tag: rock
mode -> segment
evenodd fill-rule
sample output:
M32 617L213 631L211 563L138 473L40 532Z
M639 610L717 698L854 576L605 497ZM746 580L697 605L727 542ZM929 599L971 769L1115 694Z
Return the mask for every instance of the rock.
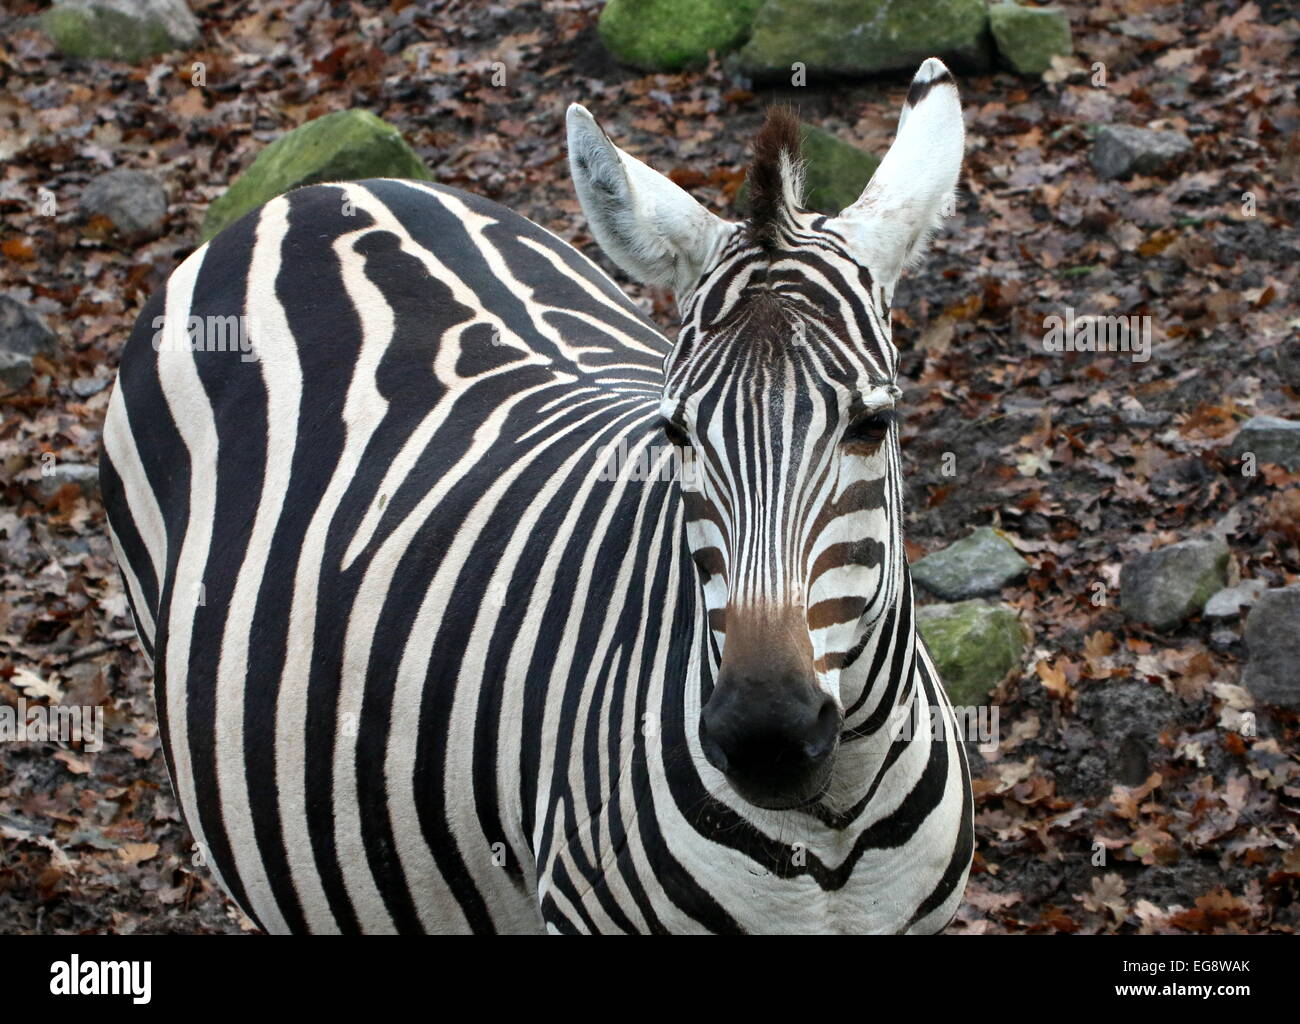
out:
M202 238L207 241L228 225L273 198L294 188L315 183L385 177L431 180L432 176L398 130L367 111L355 109L332 113L306 123L268 145L220 198L211 203L204 222Z
M720 54L736 49L748 36L753 19L764 0L609 0L598 19L598 32L607 49L619 61L645 71L669 72L706 65L710 50Z
M967 537L921 559L911 566L912 579L932 593L946 600L953 601L997 593L1005 584L1023 575L1030 565L998 531L986 526L976 530Z
M1264 591L1247 616L1245 631L1247 658L1242 684L1256 697L1263 702L1300 709L1300 582L1286 587Z
M1135 173L1152 174L1168 167L1194 149L1191 141L1180 132L1151 130L1127 125L1108 125L1101 128L1095 140L1091 154L1091 162L1100 177L1106 179L1125 177Z
M1028 8L1007 1L989 7L990 29L1000 57L1016 72L1026 75L1040 75L1051 68L1051 58L1056 55L1068 55L1072 53L1072 39L1069 19L1065 12L1056 8Z
M72 380L71 385L72 390L78 397L88 398L106 389L112 381L102 377L82 377Z
M1211 631L1209 642L1211 649L1220 652L1229 652L1240 642L1240 638L1236 630L1221 626Z
M1300 337L1293 337L1284 341L1275 348L1274 355L1279 375L1283 383L1293 388L1300 389Z
M881 161L879 157L841 140L832 134L810 125L804 125L802 135L802 151L807 163L805 181L805 207L829 214L837 214L858 200Z
M1229 555L1227 545L1221 537L1209 536L1180 542L1135 557L1124 564L1120 578L1122 610L1129 618L1146 623L1158 630L1171 629L1185 619L1201 610L1208 599L1227 584L1225 572Z
M917 627L929 650L952 702L960 707L980 704L1006 675L1019 666L1025 643L1024 631L1013 610L977 600L922 606L917 609Z
M65 55L82 58L105 58L137 63L153 55L190 47L200 40L199 23L183 0L60 0L42 16L43 28Z
M43 474L35 481L34 488L41 501L47 501L52 498L67 484L71 483L77 485L85 496L98 498L100 492L98 466L63 462L56 462L51 473L47 475Z
M809 73L858 76L894 70L914 71L924 59L937 56L958 70L983 70L990 66L992 48L985 0L767 0L755 16L749 40L738 54L738 70L757 78L790 80L793 64L802 63Z
M1242 580L1237 586L1219 590L1208 599L1203 610L1203 616L1210 620L1217 620L1235 618L1243 608L1248 608L1255 603L1260 594L1267 588L1267 582L1258 579Z
M105 216L123 235L132 238L157 236L167 212L167 198L163 187L153 175L139 170L121 169L101 174L92 181L83 192L80 205L84 214Z
M1172 419L1172 413L1157 411L1150 411L1142 409L1122 409L1119 415L1122 422L1127 426L1143 429L1155 429L1163 426Z
M9 352L30 357L36 355L53 356L57 350L57 338L37 313L22 303L5 295L0 295L0 352Z
M9 390L16 390L25 386L33 375L33 367L31 355L23 353L0 350L0 385Z
M1291 472L1300 471L1300 422L1267 415L1253 417L1242 425L1232 442L1230 451L1234 459L1240 460L1248 451L1255 455L1256 463L1278 463Z
M806 208L829 214L837 214L859 198L880 163L880 158L812 125L801 124L802 151L805 162L805 191L804 204ZM737 192L735 203L740 209L748 209L748 185L747 181Z
M1080 685L1075 721L1084 726L1088 740L1085 749L1095 750L1106 762L1105 778L1098 781L1103 793L1116 783L1132 786L1139 785L1148 777L1153 760L1165 758L1159 740L1162 732L1179 718L1178 701L1158 686L1142 681L1107 680L1103 685Z

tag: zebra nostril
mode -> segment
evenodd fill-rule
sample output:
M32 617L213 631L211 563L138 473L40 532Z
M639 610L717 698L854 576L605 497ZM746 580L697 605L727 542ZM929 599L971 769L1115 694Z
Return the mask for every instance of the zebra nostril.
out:
M729 767L729 761L723 749L709 733L706 725L702 720L700 734L702 749L706 759L712 766L725 774Z
M827 698L822 704L803 748L806 756L813 762L821 761L832 752L837 742L841 725L841 717L834 700Z
M703 753L707 761L721 772L726 773L730 765L726 752L718 739L725 731L725 712L720 715L720 710L725 701L720 694L716 693L703 706L699 724L699 736Z

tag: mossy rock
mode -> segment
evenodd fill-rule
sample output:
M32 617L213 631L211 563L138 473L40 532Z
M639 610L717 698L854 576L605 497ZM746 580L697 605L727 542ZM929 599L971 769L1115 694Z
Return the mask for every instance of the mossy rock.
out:
M42 27L63 54L71 57L108 59L138 63L152 56L195 45L200 37L198 22L183 0L64 0L45 12L41 20Z
M201 237L206 241L239 218L286 191L310 184L384 177L431 180L433 176L397 130L366 110L351 110L332 113L306 123L267 146L221 197L212 203L205 218Z
M1008 2L991 5L989 11L990 27L1000 58L1018 73L1026 75L1039 75L1050 69L1052 56L1072 54L1072 37L1069 19L1064 11L1054 8L1029 8Z
M802 153L805 163L805 207L822 213L837 214L859 198L881 161L877 156L850 144L815 126L803 124L801 128ZM748 212L748 185L747 181L736 194L735 203L741 211Z
M610 53L621 62L644 71L670 72L706 65L710 50L721 54L739 47L748 36L753 18L765 0L610 0L601 13L598 24L599 35Z
M749 39L738 55L739 70L763 79L790 77L794 63L801 63L809 72L843 76L861 76L896 70L914 71L927 57L939 57L960 70L983 70L991 64L991 48L985 0L767 0L754 19Z
M973 706L982 703L1001 680L1020 665L1025 645L1025 631L1013 610L976 600L969 600L957 603L922 606L917 609L917 627L929 650L949 697L956 706Z

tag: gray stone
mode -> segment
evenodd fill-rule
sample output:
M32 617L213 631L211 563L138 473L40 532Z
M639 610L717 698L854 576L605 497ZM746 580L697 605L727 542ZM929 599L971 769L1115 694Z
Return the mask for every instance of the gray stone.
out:
M1164 425L1172 419L1172 414L1167 412L1141 409L1124 409L1120 411L1120 419L1125 425L1141 429L1155 429Z
M1240 460L1246 452L1253 452L1257 463L1278 463L1291 472L1300 471L1300 422L1273 416L1262 415L1253 417L1240 427L1231 444L1231 453L1234 459Z
M162 185L151 174L135 170L123 169L108 172L97 177L85 189L81 198L81 209L87 215L103 215L125 236L132 237L156 235L166 215L167 209L167 197Z
M1242 683L1257 698L1267 703L1300 709L1300 582L1286 587L1265 591L1248 614L1245 629L1247 658Z
M1211 649L1221 652L1230 652L1241 640L1236 630L1221 625L1212 630L1209 639Z
M1283 383L1293 388L1300 388L1300 337L1293 337L1284 341L1275 348L1274 355L1279 375Z
M37 355L53 356L57 350L57 337L37 313L22 303L5 295L0 295L0 351L12 352L28 356Z
M24 387L31 378L33 373L32 356L22 353L0 350L0 382L6 389L15 390Z
M949 697L957 705L969 706L979 704L1009 673L1020 665L1025 645L1025 632L1013 610L976 600L952 604L937 604L917 607L917 627L929 650Z
M1122 610L1129 618L1146 623L1158 630L1168 630L1201 610L1208 599L1226 585L1226 569L1229 553L1225 541L1216 535L1187 540L1134 557L1124 564L1120 578Z
M999 531L983 526L967 537L921 559L910 567L913 579L931 593L948 601L959 601L969 598L997 593L1005 585L1028 571L1029 565Z
M767 0L755 16L750 37L738 54L737 66L744 73L759 78L791 80L793 64L801 64L812 74L859 76L894 70L914 71L924 59L937 56L960 70L983 69L990 65L992 48L985 0Z
M107 388L110 382L108 379L99 377L83 377L72 380L71 387L72 391L80 398L89 398Z
M1208 599L1203 610L1203 616L1210 620L1230 619L1238 616L1243 608L1249 608L1267 588L1267 582L1258 579L1242 580L1237 586L1221 589Z
M51 473L40 477L35 482L35 491L41 500L46 501L52 498L67 484L71 483L77 485L86 497L99 497L99 475L97 466L64 462L56 462Z
M1101 178L1106 179L1126 177L1134 173L1153 174L1167 168L1194 149L1191 141L1180 132L1158 131L1127 125L1108 125L1101 128L1096 137L1091 154L1092 165Z
M42 26L65 55L82 58L104 58L137 63L153 55L189 47L198 42L200 35L199 23L183 0L60 0L42 16Z
M1000 58L1015 71L1024 75L1040 75L1051 68L1052 56L1072 54L1072 38L1069 18L1065 12L1056 8L1032 8L1009 2L994 4L989 8L990 27Z

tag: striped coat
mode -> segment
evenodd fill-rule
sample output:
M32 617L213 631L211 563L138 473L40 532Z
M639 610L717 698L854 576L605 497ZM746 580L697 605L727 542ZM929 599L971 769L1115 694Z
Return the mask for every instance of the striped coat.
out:
M271 932L920 931L940 929L955 912L971 857L970 790L961 743L951 734L892 743L878 730L889 706L948 716L943 690L912 629L910 583L890 616L890 642L866 653L895 674L859 715L877 727L843 746L846 770L860 770L859 798L838 806L774 812L745 803L701 755L697 724L719 668L660 420L663 362L672 347L594 264L551 233L489 201L435 184L376 180L298 189L249 215L189 257L145 308L125 348L105 427L101 488L142 646L152 662L165 757L186 822L220 883L258 924Z

